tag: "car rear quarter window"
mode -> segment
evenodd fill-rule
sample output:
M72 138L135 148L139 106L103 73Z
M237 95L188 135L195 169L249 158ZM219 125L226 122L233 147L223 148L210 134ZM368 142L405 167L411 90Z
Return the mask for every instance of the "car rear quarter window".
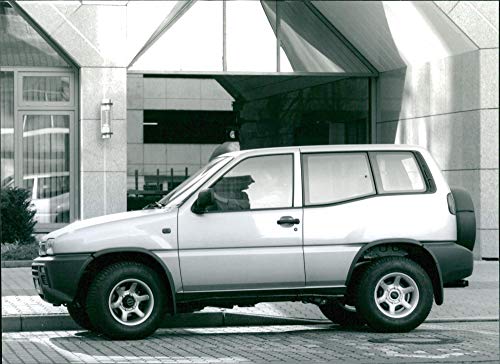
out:
M303 154L302 159L304 174L304 199L305 205L319 205L330 204L363 197L375 194L375 189L370 169L368 158L366 153L317 153L313 154Z
M409 152L377 152L372 154L372 160L374 168L375 177L379 193L409 193L422 192L426 191L426 186L423 178L422 173L413 153Z

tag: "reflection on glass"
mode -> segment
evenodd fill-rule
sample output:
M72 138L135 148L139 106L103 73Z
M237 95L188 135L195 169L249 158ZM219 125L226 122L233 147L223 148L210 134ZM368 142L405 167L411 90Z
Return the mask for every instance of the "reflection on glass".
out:
M223 177L213 186L215 201L215 205L208 210L223 211L237 211L254 209L273 208L283 208L292 206L292 190L293 186L292 175L293 170L292 165L293 160L291 155L280 155L278 156L266 156L249 158L240 163L236 166Z
M324 204L328 204L369 195L373 194L375 191L366 154L362 153L322 153L320 154L307 154L303 156L304 179L304 192L306 205Z
M70 121L68 115L23 115L23 181L24 187L30 189L32 193L32 201L37 211L36 220L41 223L69 223L69 185L70 181L69 148L69 125Z
M40 102L70 102L70 78L67 76L23 76L23 101Z
M295 85L295 89L268 97L244 102L239 115L240 131L240 143L241 149L245 149L299 145L356 144L364 144L369 142L369 80L365 78L358 78L342 79L332 82L328 82L322 76L300 76L299 79L279 82L284 90ZM258 89L263 95L267 90L266 84Z
M0 74L0 111L1 133L1 188L9 186L14 183L14 72L1 72Z
M399 153L376 153L376 161L378 169L378 172L382 187L382 193L387 192L421 192L425 190L425 185L417 163L414 158L413 154L406 152Z
M25 19L21 16L5 1L0 1L0 66L47 67L68 67L68 65L48 43L29 24Z

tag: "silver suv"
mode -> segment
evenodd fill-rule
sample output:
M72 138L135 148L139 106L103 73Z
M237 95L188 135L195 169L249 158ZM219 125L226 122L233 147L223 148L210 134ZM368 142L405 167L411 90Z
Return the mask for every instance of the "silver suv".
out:
M41 297L50 303L66 305L71 316L81 327L119 339L136 339L151 335L168 315L196 311L208 306L222 307L245 306L267 301L298 301L316 304L330 321L343 325L367 325L376 331L399 332L412 330L426 319L434 301L439 305L443 303L443 286L467 286L465 279L472 273L475 236L475 216L470 196L464 190L450 190L434 160L424 148L404 145L352 145L292 147L238 151L219 156L149 209L104 216L76 222L47 235L40 244L40 255L32 264L35 285Z

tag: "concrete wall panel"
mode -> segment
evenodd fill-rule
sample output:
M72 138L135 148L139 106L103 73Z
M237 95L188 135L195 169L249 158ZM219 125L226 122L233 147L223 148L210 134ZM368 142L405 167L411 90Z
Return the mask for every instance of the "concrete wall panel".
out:
M147 110L165 110L167 107L167 101L166 99L162 99L144 98L144 103L143 101L144 109Z
M183 99L196 98L201 99L201 87L202 81L205 82L205 80L198 79L170 78L167 82L167 92L166 97L170 99L174 99L178 98Z
M81 98L80 100L81 114L82 119L100 119L100 109L102 98L110 98L113 103L112 113L113 119L126 119L126 104L127 100L126 93L126 89L127 77L125 68L89 68L88 67L80 69L80 86Z
M144 84L142 75L130 75L130 73L127 77L127 109L144 109Z
M167 87L167 83L165 78L143 78L144 90L144 98L151 98L156 99L160 98L162 99L166 98Z
M160 164L165 165L167 162L167 149L166 145L162 144L144 144L144 164Z
M499 128L498 109L483 109L481 112L481 119L480 126L481 130L480 139L480 155L481 163L480 161L481 168L498 169L499 163Z
M496 19L498 19L498 2L492 2L497 4L495 5L491 5L483 4L479 7L473 5L474 1L459 1L457 5L448 13L448 16L461 28L463 32L469 36L471 40L481 48L496 47L498 48L499 44L498 33L498 20L494 21L489 20L496 14Z
M201 110L201 99L189 98L184 99L178 98L167 98L166 101L165 109L172 110Z
M491 230L478 230L477 233L478 241L485 241L489 243L480 245L480 256L487 258L499 258L499 229L493 229Z
M105 183L104 183L106 190L106 203L104 207L104 214L109 214L122 212L127 211L127 201L126 196L127 184L127 180L126 171L121 172L109 172L105 174Z
M128 109L127 112L127 143L143 143L143 118L144 118L142 110L132 110Z
M141 165L144 164L144 144L140 143L141 144L135 144L129 143L127 147L127 164Z
M189 164L201 164L201 144L166 144L167 152L167 164L180 164L184 163Z
M479 228L484 229L499 229L499 180L498 169L494 170L484 170L480 170L481 205L480 220Z
M494 108L498 109L499 105L499 51L497 47L496 49L483 49L479 51L480 55L480 85L481 97L480 108Z
M395 140L397 144L411 144L424 146L432 153L442 170L463 169L480 169L480 127L481 115L480 111L470 111L470 112L436 115L429 117L404 120L399 121Z
M104 172L92 172L94 171L87 172L83 171L80 173L81 189L81 199L80 203L81 211L81 218L84 219L103 215L105 211L105 190Z

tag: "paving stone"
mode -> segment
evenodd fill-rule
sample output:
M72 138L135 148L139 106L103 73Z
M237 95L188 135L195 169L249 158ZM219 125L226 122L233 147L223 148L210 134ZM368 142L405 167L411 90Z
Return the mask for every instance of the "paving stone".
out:
M398 334L384 334L371 332L367 329L354 331L344 330L335 325L293 326L284 326L177 329L158 330L152 337L139 341L110 341L100 336L86 332L64 331L4 333L2 337L2 362L7 363L61 363L65 362L84 363L278 363L333 362L382 363L478 362L483 361L498 362L499 354L498 339L498 322L470 323L425 324L410 333Z

